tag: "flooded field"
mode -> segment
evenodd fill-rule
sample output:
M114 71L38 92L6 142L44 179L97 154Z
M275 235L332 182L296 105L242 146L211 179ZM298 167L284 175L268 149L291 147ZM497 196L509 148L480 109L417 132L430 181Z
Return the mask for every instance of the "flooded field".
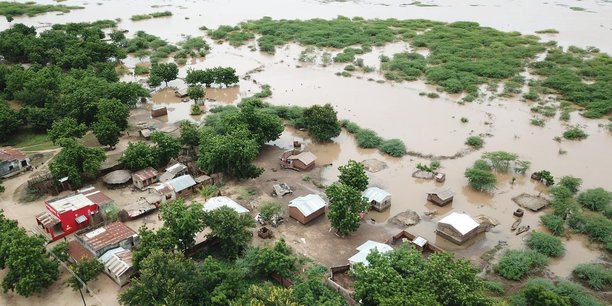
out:
M226 66L234 67L242 79L236 87L206 89L205 111L216 105L234 104L258 91L261 84L270 84L273 94L267 101L272 104L308 106L314 104L330 103L337 109L339 118L352 120L364 128L374 129L383 138L400 138L410 151L439 158L447 178L444 183L412 178L416 165L430 161L410 156L395 158L381 154L375 149L359 149L353 136L345 131L331 143L322 144L311 141L306 133L289 128L272 145L289 150L296 139L317 156L324 185L333 182L338 174L337 167L351 160L377 159L388 164L386 169L369 175L371 184L393 193L392 208L381 213L370 212L366 218L380 227L388 218L408 209L416 211L423 220L408 230L464 257L475 258L504 240L512 248L523 248L526 234L517 236L509 229L514 220L512 213L518 206L510 199L522 193L546 194L545 187L526 176L498 175L497 188L490 194L477 192L468 186L463 172L486 151L509 151L532 163L529 172L547 169L557 178L568 174L583 179L582 189L601 187L611 191L612 137L606 126L610 121L585 119L574 111L568 123L561 122L557 116L547 119L544 128L531 125L530 103L517 98L483 100L461 105L457 103L461 96L444 94L434 100L418 93L436 91L436 87L421 82L387 83L379 73L356 73L350 78L334 75L343 70L344 64L334 64L324 67L319 63L303 63L298 60L304 47L293 44L278 49L274 56L252 51L246 46L236 48L207 39L212 50L205 58L190 61L179 69L179 79L168 83L169 87L155 92L146 107L165 105L170 113L159 120L172 124L187 119L198 123L204 116L190 116L192 102L183 102L174 95L174 88L186 88L183 79L187 70ZM86 7L63 15L52 13L31 18L16 17L14 23L21 22L39 27L59 23L121 18L119 27L132 33L142 30L173 42L181 41L187 35L202 36L201 25L210 28L265 16L288 19L333 18L338 15L371 18L419 18L443 21L470 20L501 30L529 33L548 28L558 29L559 34L541 36L545 40L556 40L561 45L594 46L612 54L612 3L608 1L577 1L483 0L465 1L435 0L422 2L436 6L405 5L411 1L325 1L303 0L273 1L218 0L204 1L132 1L104 0L97 3L69 0L61 3ZM435 235L436 222L450 211L464 212L473 216L484 215L497 220L500 224L462 246L457 246ZM550 262L549 269L559 277L569 277L575 265L597 260L603 254L582 236L576 235L564 241L567 251L565 256ZM378 55L390 55L411 48L405 42L379 47L362 56L366 65L379 67ZM440 208L426 201L426 193L439 186L449 187L456 193L452 204ZM569 125L581 125L589 135L584 141L554 141ZM172 11L172 17L133 22L129 16L160 10L153 5ZM484 135L484 149L471 151L463 142L471 135ZM544 212L526 212L522 224L541 230L539 218ZM124 62L130 69L142 60L130 57ZM144 81L140 76L124 75L125 81ZM2 18L0 29L8 28L8 23ZM583 7L584 12L569 9L576 6ZM12 305L24 305L17 301L7 301ZM448 158L462 151L460 158ZM466 124L459 120L463 117L470 119ZM31 226L34 218L29 218L26 225Z

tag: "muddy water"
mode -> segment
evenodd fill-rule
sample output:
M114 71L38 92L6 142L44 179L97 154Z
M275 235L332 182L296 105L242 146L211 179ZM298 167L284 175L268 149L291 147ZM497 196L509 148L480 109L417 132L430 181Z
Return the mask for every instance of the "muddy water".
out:
M434 100L419 95L420 92L434 92L435 87L419 82L399 84L379 83L367 79L382 80L379 73L357 74L352 78L337 77L332 73L341 71L344 65L321 66L317 64L304 64L297 61L302 48L295 45L280 48L275 56L249 51L247 47L231 48L226 44L218 45L211 42L212 52L204 59L199 59L180 69L179 77L185 77L187 69L232 65L242 77L257 67L265 67L262 72L251 74L252 80L241 79L238 87L226 89L209 89L206 96L221 103L232 103L257 91L258 84L271 84L274 95L268 100L273 104L309 105L317 103L331 103L336 107L340 118L350 119L364 127L373 129L385 138L399 138L405 142L409 150L434 155L451 155L465 149L464 141L468 135L487 134L484 151L502 150L517 153L523 159L531 161L533 170L548 169L557 177L570 174L584 179L584 188L599 187L612 189L608 168L612 170L612 137L600 124L607 124L606 120L586 120L573 112L570 124L582 124L590 136L585 141L556 143L553 138L560 135L566 126L557 119L550 119L544 128L531 127L529 105L516 99L500 99L463 105L453 103L461 97L444 95ZM561 32L557 35L546 35L545 39L556 39L561 45L596 46L606 52L612 52L612 4L600 1L579 1L561 0L556 2L517 0L432 1L437 7L404 6L405 1L360 1L334 2L303 0L275 1L216 0L210 1L132 1L129 6L118 0L103 1L100 5L69 0L63 4L87 7L64 15L49 14L32 18L16 18L15 22L23 22L43 28L48 23L95 20L101 18L121 18L120 27L134 31L143 30L174 42L182 40L185 35L203 35L198 27L205 25L210 27L268 16L275 18L332 18L339 15L373 18L422 18L446 21L470 20L502 30L529 33L546 28L555 28ZM541 185L519 175L514 185L510 184L512 176L500 175L497 189L491 194L478 193L467 186L463 173L482 153L474 151L462 158L442 161L442 171L448 175L444 185L456 192L454 202L443 209L426 202L426 193L441 184L410 177L417 163L429 161L410 157L399 159L381 155L375 150L357 149L353 136L344 132L330 144L312 143L303 132L287 130L275 144L288 149L295 138L304 142L307 149L318 155L318 165L332 164L323 170L324 183L331 183L337 175L337 167L351 159L362 160L373 158L385 161L389 167L383 171L369 174L371 184L387 189L393 194L393 206L384 213L369 213L368 218L380 223L405 209L411 209L423 216L426 211L437 211L433 217L427 217L409 230L465 257L477 256L501 240L516 248L523 248L525 235L515 236L509 229L514 220L512 213L517 207L510 199L523 192L536 194L544 189ZM434 234L436 221L452 210L475 216L481 214L497 219L501 224L459 248ZM600 253L587 248L582 240L567 241L568 254L551 264L551 270L565 277L575 264L592 261ZM169 90L153 95L153 103L169 106L168 123L184 119L200 120L189 116L191 103L180 103ZM378 56L411 49L407 44L397 43L381 48L363 56L365 64L378 67ZM136 22L129 21L131 15L171 9L174 17ZM542 213L527 212L522 223L537 227ZM577 5L586 8L586 12L573 11L568 7ZM181 79L171 82L169 86L184 87L184 83ZM125 65L132 67L140 60L128 58ZM460 117L468 117L469 123L460 123ZM9 25L2 19L0 29ZM170 5L161 9L151 5ZM125 76L133 81L142 78Z

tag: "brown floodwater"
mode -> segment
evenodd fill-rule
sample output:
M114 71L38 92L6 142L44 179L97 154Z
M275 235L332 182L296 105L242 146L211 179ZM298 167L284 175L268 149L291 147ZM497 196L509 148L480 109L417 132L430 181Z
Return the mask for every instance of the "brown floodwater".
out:
M463 173L484 151L509 151L532 163L531 170L549 169L555 177L572 175L583 179L583 188L603 187L612 191L611 171L612 167L612 137L605 127L607 120L588 120L573 112L569 123L582 125L589 135L586 140L557 142L552 139L561 135L567 125L556 118L547 119L544 127L531 126L530 104L515 98L484 99L463 105L455 103L461 96L441 94L439 99L431 99L418 94L424 92L435 92L436 88L423 82L397 83L375 82L384 78L378 73L356 73L350 78L335 76L345 66L341 64L322 67L320 54L336 50L315 50L316 60L312 63L300 63L298 59L303 47L293 44L278 49L275 56L252 51L246 46L235 48L208 40L213 50L204 58L191 61L180 69L179 78L168 85L183 88L187 69L200 69L218 66L233 66L242 78L237 87L207 89L206 97L217 102L206 102L206 107L237 102L259 90L259 84L270 84L274 95L267 100L272 104L308 106L314 104L331 103L337 109L339 118L352 120L363 127L373 129L384 138L400 138L410 151L437 156L450 156L466 150L465 139L471 135L485 135L485 148L459 158L442 160L442 170L448 177L443 184L411 177L416 165L430 161L414 157L395 158L383 155L374 149L358 149L353 136L344 131L332 143L322 144L312 142L304 132L288 129L272 144L289 149L295 139L305 143L305 148L318 156L318 165L327 165L322 172L324 183L329 184L338 176L337 167L351 160L377 159L386 162L389 167L377 173L368 173L371 183L393 193L392 208L382 213L369 213L367 218L379 223L407 209L415 210L424 220L408 230L462 256L474 257L504 240L513 248L523 248L526 234L517 236L509 230L514 220L512 213L518 206L510 199L522 193L537 194L545 190L542 185L519 175L513 185L511 175L499 175L497 188L490 194L477 192L467 186ZM427 7L404 5L410 1L393 0L349 1L342 2L305 0L267 1L228 0L194 1L131 1L129 6L124 1L110 0L97 3L68 0L65 5L85 5L85 9L61 15L53 13L30 18L17 17L14 22L22 22L44 28L53 23L89 21L104 18L122 18L119 26L132 32L143 30L173 42L183 40L186 35L202 35L199 26L214 27L267 16L290 19L333 18L339 15L372 18L420 18L447 21L470 20L502 30L529 33L548 28L560 30L558 35L542 35L544 40L557 40L560 45L595 46L606 52L612 52L612 3L604 1L580 1L484 0L462 1L440 0L426 1L439 6ZM437 236L434 232L437 220L451 211L465 212L473 216L485 215L499 221L499 225L459 247ZM589 246L584 238L574 234L566 243L567 255L551 261L550 270L562 277L568 276L576 264L594 261L601 253ZM189 116L192 102L182 102L174 96L173 90L168 89L153 93L152 103L168 106L169 114L164 120L171 123L186 119L198 122L201 118ZM425 193L439 186L449 187L456 193L452 204L441 209L427 202ZM412 49L405 43L393 43L361 56L367 66L379 67L378 57ZM129 16L167 9L173 12L174 17L132 22ZM527 211L522 222L540 230L539 217L547 211L534 213ZM124 63L130 68L142 61L130 56ZM126 75L123 80L143 82L143 77ZM583 12L571 10L570 6L585 7ZM8 23L1 19L0 29L8 28ZM469 122L461 124L460 117L468 118ZM431 218L423 213L434 212ZM164 8L151 8L162 4Z

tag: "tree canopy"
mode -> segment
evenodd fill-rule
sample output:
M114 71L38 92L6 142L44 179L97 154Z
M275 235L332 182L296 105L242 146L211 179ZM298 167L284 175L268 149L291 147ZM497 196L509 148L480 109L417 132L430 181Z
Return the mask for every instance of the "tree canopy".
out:
M367 175L365 172L363 164L350 159L346 165L343 165L338 168L340 172L338 179L340 183L342 183L352 187L358 191L362 192L366 190L368 186L369 180Z
M178 66L173 63L158 63L160 64L155 64L151 67L149 79L148 81L150 86L159 86L162 80L166 85L167 86L169 82L177 78L178 74Z
M74 187L79 187L83 185L83 179L95 177L103 162L106 158L105 152L98 148L88 148L73 139L65 138L58 143L62 146L62 150L56 156L54 160L49 163L49 168L56 182L59 178L68 177L68 182Z
M150 138L155 144L154 151L157 158L157 163L160 165L166 165L172 158L176 158L180 152L181 146L179 140L165 133L161 132L154 132L150 134Z
M51 129L48 130L49 139L53 141L54 144L58 144L58 141L63 138L80 138L84 136L87 131L87 127L82 123L79 124L75 119L70 117L66 117L53 123Z
M219 249L221 254L228 258L236 258L251 240L252 236L251 228L255 227L255 221L247 214L239 214L230 207L223 206L205 214L204 224L211 229L211 233L206 236L209 238L219 239Z
M200 204L194 202L190 205L186 205L184 200L175 200L164 204L161 208L161 216L164 221L164 227L170 230L170 232L174 239L178 242L178 246L183 252L189 248L195 245L195 237L204 227L204 213Z
M315 140L322 141L328 141L340 134L341 130L337 117L337 113L329 103L322 106L318 105L311 106L304 111L304 122L309 133Z
M132 171L136 171L152 166L156 165L157 161L157 157L154 148L143 142L135 142L137 143L130 142L127 147L120 159L120 160L126 167Z
M366 209L367 203L358 190L346 184L336 182L328 187L325 191L330 203L327 215L332 227L342 234L346 235L357 230L360 225L360 213Z
M229 131L223 135L219 135L207 127L203 130L200 139L200 154L198 158L198 166L206 172L209 173L223 172L237 178L251 178L259 176L264 170L251 164L257 157L259 153L259 146L257 142L246 128L240 126L234 130Z

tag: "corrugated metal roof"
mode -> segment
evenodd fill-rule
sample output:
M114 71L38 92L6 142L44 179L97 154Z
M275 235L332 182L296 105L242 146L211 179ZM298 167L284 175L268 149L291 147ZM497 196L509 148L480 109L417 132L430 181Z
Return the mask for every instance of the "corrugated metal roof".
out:
M10 147L4 147L0 148L0 161L2 161L25 160L26 156L21 150L8 146Z
M120 222L115 222L105 226L89 232L84 234L79 235L82 241L89 246L92 250L97 251L109 246L119 243L137 234L136 232L124 224Z
M312 163L316 160L316 156L313 153L309 152L301 152L300 154L296 155L289 156L288 159L297 160L299 160L306 165L308 165Z
M479 226L479 223L477 222L468 215L467 214L452 212L451 214L441 219L438 223L448 224L454 228L463 235L464 235L471 231Z
M223 196L215 197L209 199L205 202L203 206L203 210L207 212L217 209L223 206L226 206L231 208L240 214L249 212L249 210L245 208L231 199L227 197Z
M376 187L368 187L362 194L362 196L368 199L368 203L374 201L378 203L381 203L385 201L391 197L390 193L380 188Z
M77 190L77 192L82 194L95 203L101 206L109 203L113 202L113 200L97 189L93 186L88 186Z
M69 251L69 256L73 258L74 260L79 261L84 258L94 258L95 256L80 243L76 240L73 240L68 243Z
M130 251L125 249L121 247L117 247L119 248L112 249L103 254L98 260L104 264L105 268L115 275L119 277L132 267L132 261L131 263L132 254Z
M295 207L306 217L326 206L326 202L318 195L314 194L310 194L310 195L299 197L289 202L289 207Z
M184 175L179 177L178 177L171 180L166 183L170 185L173 187L173 188L175 192L179 192L195 185L197 184L191 175Z
M135 176L138 180L143 181L157 176L158 175L158 171L151 167L147 167L147 168L140 170L134 173L133 176Z
M454 192L449 188L437 188L433 191L428 193L428 194L437 195L440 199L444 201L454 196Z
M387 252L394 250L392 247L386 244L370 240L369 240L357 248L359 252L348 259L349 263L352 265L357 263L361 263L367 266L368 264L367 257L373 250L377 250L379 253L383 254Z
M60 214L67 211L72 211L80 209L87 206L96 204L84 195L79 193L74 195L62 198L57 199L53 199L47 202L56 212Z

